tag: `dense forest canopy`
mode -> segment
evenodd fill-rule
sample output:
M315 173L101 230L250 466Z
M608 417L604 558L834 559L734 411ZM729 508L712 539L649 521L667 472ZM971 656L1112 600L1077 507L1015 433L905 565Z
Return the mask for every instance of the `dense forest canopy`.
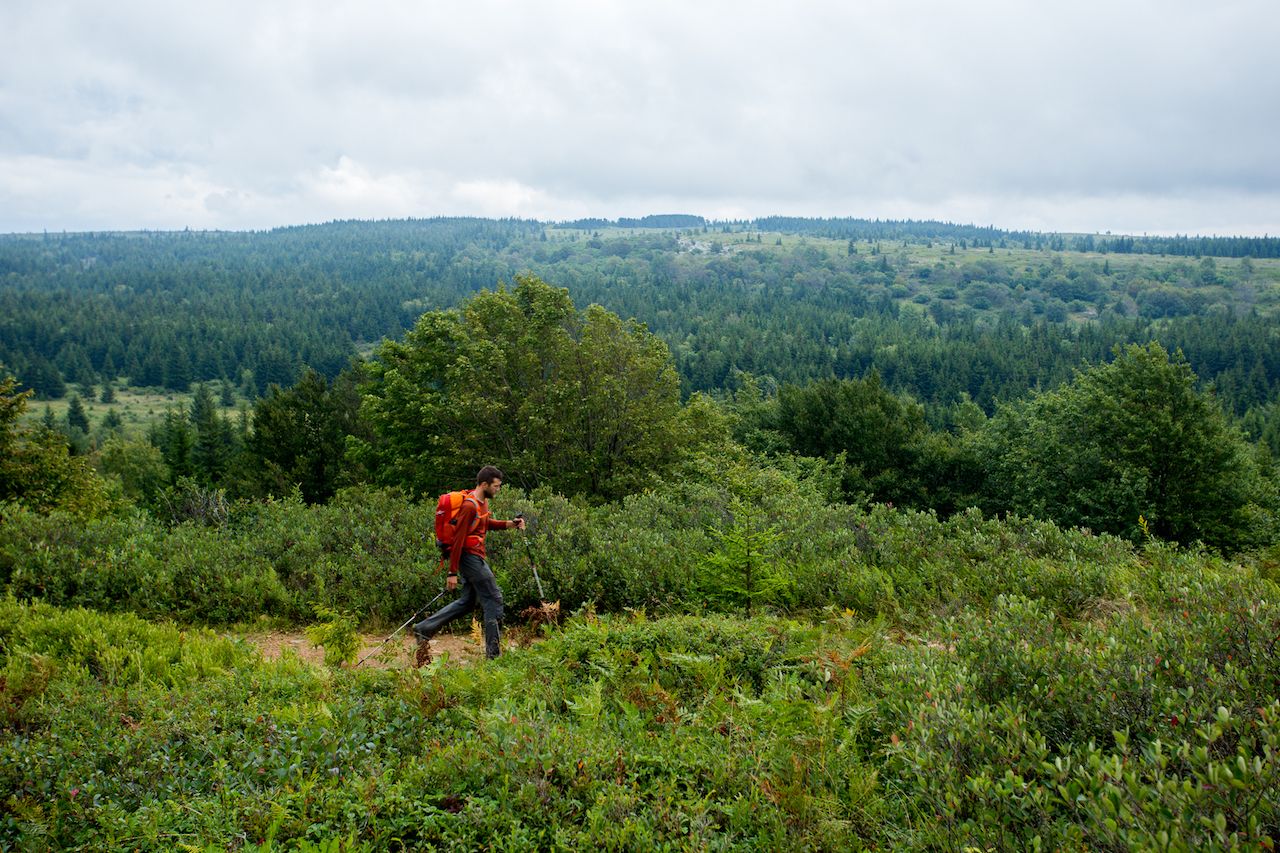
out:
M1267 239L1197 239L1096 237L1086 246L1070 235L1033 235L945 223L775 218L722 224L674 214L637 219L553 227L525 220L444 219L333 223L245 233L167 232L0 236L0 360L42 398L60 397L67 385L114 381L184 390L193 382L225 380L258 397L273 383L288 387L307 366L332 379L356 353L410 328L423 311L446 307L527 270L568 289L578 304L594 303L644 323L673 349L684 394L732 387L739 371L788 383L861 376L875 368L888 387L930 404L950 405L966 396L990 413L998 401L1063 382L1083 362L1097 363L1117 345L1158 340L1169 350L1182 349L1194 369L1234 414L1258 419L1278 393L1280 358L1272 316L1280 302L1280 270ZM1121 239L1168 255L1105 253Z

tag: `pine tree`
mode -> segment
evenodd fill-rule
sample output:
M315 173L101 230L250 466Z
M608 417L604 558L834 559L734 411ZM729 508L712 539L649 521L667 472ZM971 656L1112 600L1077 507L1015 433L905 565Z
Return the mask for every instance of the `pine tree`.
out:
M70 400L67 416L67 425L72 430L78 429L82 432L88 434L90 427L89 420L79 396L74 394Z
M731 607L743 606L748 617L752 615L753 606L778 601L795 583L778 565L777 545L782 537L775 526L764 526L751 510L736 500L732 527L714 533L718 540L718 548L705 558L698 577L699 588L709 599Z
M194 471L192 463L192 451L194 440L189 420L182 412L171 408L166 411L163 421L152 429L150 435L151 443L160 449L165 463L175 481L179 478L191 475Z
M196 475L205 483L217 483L223 480L235 451L235 435L230 423L218 413L212 394L207 385L202 383L197 385L190 412L190 419L195 432L191 458Z
M37 397L44 399L58 399L66 395L66 387L60 371L45 357L38 355L32 358L22 377L25 385L34 390Z

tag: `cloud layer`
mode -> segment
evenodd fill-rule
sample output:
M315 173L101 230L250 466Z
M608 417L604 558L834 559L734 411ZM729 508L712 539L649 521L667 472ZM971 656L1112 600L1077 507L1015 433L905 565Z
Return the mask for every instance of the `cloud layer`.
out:
M687 211L715 217L786 214L937 218L1021 228L1131 232L1280 233L1280 64L1274 60L1280 10L1269 2L1077 2L1073 4L896 2L769 4L308 2L196 4L10 2L0 12L0 231L136 228L257 228L334 219L461 214L565 218Z

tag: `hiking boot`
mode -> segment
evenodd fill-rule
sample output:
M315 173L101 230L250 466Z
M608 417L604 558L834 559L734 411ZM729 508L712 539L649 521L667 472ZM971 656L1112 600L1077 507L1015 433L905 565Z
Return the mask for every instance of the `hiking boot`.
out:
M418 636L415 658L415 667L419 668L431 663L433 658L431 652L429 639Z

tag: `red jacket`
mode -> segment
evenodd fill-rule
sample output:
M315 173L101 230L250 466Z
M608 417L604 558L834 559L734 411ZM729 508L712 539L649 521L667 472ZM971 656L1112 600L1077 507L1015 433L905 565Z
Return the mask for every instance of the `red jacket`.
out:
M480 500L472 490L464 499L454 519L460 536L466 531L463 548L454 547L450 549L449 563L449 575L457 575L461 557L463 552L471 553L484 559L486 555L484 543L488 530L512 528L514 522L491 519L487 500Z

